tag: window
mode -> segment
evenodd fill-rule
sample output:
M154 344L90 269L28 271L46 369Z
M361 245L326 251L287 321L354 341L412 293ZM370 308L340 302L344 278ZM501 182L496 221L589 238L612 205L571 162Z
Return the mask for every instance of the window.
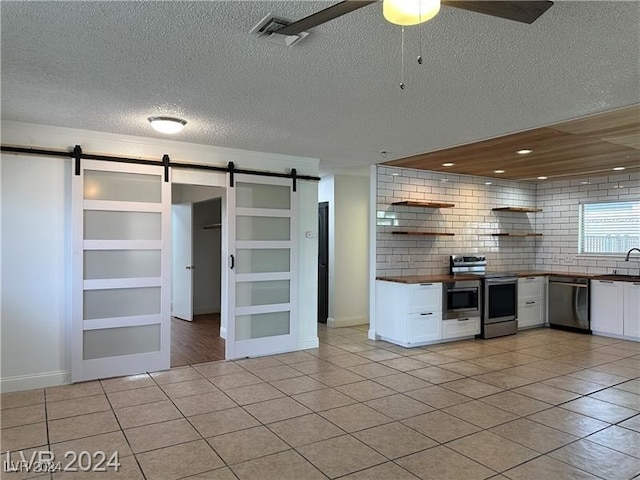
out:
M624 201L589 203L581 204L580 215L579 242L579 252L590 254L616 254L625 253L630 249L636 247L640 248L640 200L634 201Z

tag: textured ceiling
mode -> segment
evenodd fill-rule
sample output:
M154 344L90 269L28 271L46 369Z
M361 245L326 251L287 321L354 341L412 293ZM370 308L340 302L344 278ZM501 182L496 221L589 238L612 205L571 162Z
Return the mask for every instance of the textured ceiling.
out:
M387 160L432 151L630 105L640 102L640 2L558 1L532 26L445 7L435 19L422 26L423 66L417 66L419 27L407 28L404 79L407 88L401 90L400 28L383 21L380 2L313 29L308 37L289 49L249 35L249 31L269 12L297 20L334 2L199 1L1 2L2 71L2 119L127 134L162 137L150 129L146 118L151 115L174 115L188 120L187 128L172 139L196 143L320 158L322 171L382 162L379 150L389 151Z

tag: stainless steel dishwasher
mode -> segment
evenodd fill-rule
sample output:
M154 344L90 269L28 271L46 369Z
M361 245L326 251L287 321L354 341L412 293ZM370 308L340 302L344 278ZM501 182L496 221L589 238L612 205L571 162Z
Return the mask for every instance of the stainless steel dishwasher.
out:
M554 276L549 279L548 319L550 327L559 328L587 333L591 333L589 315L589 281L583 278L569 277L560 277Z

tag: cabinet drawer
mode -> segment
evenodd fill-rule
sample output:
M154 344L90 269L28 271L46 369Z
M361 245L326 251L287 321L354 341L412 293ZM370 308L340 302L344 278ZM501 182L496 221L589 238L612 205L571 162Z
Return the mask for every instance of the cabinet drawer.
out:
M544 295L544 283L545 277L527 277L523 278L518 278L518 300L531 299L542 299Z
M442 318L440 312L425 312L421 313L415 313L407 315L407 343L412 344L423 342L439 340L441 337Z
M408 313L418 313L428 311L441 311L442 307L442 283L430 283L428 284L417 284L409 286L408 303Z
M542 301L527 301L518 305L518 328L544 325L544 318L542 305Z
M467 319L447 320L443 321L443 331L442 338L447 339L472 336L476 335L480 333L480 317L472 317Z

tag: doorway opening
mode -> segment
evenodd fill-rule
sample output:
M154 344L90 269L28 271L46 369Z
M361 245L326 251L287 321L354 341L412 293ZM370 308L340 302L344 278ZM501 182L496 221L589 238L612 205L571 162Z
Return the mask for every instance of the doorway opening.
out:
M221 334L221 293L222 205L223 188L181 184L172 184L172 299L171 340L171 367L221 360L225 359L225 341Z
M322 202L318 204L318 323L326 324L329 313L329 223L329 202Z

